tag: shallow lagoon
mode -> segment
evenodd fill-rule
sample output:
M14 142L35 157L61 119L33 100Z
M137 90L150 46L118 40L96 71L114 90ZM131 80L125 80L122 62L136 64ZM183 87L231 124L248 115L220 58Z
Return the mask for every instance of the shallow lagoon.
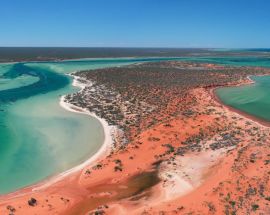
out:
M236 87L230 87L217 89L216 92L218 96L225 104L257 117L264 120L270 121L270 76L253 76L251 77L255 82L254 84Z
M102 144L104 139L104 135L102 126L96 118L90 117L80 114L72 113L59 106L59 96L79 90L71 87L71 78L42 69L42 74L45 74L44 79L41 83L33 82L33 76L29 76L29 80L26 78L28 85L21 85L18 77L12 79L13 85L17 82L18 85L13 88L8 90L0 91L1 109L0 116L1 120L0 135L0 155L1 159L0 166L0 192L3 193L9 192L36 182L54 174L64 171L86 160L98 150Z
M95 154L104 142L104 134L103 127L97 119L92 117L67 111L59 105L60 96L77 91L71 84L72 80L67 74L75 71L125 65L133 63L151 61L157 61L175 58L161 58L141 59L128 58L124 59L106 59L82 60L58 62L32 63L0 64L0 160L0 194L14 191L18 189L32 184L51 176L67 170L83 162Z

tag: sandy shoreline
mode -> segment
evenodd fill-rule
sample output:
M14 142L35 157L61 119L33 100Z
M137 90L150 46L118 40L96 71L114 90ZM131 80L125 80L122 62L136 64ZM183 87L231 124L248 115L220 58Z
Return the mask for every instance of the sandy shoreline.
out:
M91 167L98 161L104 159L111 151L113 147L113 140L112 136L114 132L117 128L114 126L109 126L106 120L100 118L94 114L84 109L68 103L64 101L65 95L60 97L59 105L66 110L72 112L80 114L84 114L88 116L96 118L102 125L104 132L104 141L98 151L88 159L82 163L63 172L49 177L38 182L32 185L27 186L13 192L1 195L0 194L0 198L4 195L6 200L17 197L23 196L29 193L39 191L48 187L60 181L73 174L83 170L87 166ZM73 78L72 86L79 87L81 91L86 86L78 81L76 76L71 75Z
M55 179L48 182L41 187L36 188L35 190L47 187L56 182L68 176L73 173L83 170L85 167L90 165L104 158L109 154L112 149L113 145L113 140L112 136L113 132L116 128L113 126L109 126L107 122L103 119L92 113L84 109L71 104L64 101L65 97L66 96L61 96L59 104L60 104L60 106L69 111L72 112L76 113L83 114L96 118L102 125L104 132L104 142L98 151L92 156L87 160L80 164L56 176ZM79 82L76 76L70 75L74 78L72 84L73 86L81 88L82 91L85 86L85 85Z
M247 118L251 120L255 123L257 123L261 125L261 126L270 127L270 122L266 120L264 120L252 115L240 110L233 107L225 104L218 96L216 91L220 88L229 87L235 87L242 86L246 85L255 84L255 81L251 80L250 76L251 75L247 76L247 78L248 82L246 82L230 86L218 87L213 88L209 89L209 93L215 101L219 103L219 104L227 109L240 115L243 117ZM263 76L262 74L261 76Z

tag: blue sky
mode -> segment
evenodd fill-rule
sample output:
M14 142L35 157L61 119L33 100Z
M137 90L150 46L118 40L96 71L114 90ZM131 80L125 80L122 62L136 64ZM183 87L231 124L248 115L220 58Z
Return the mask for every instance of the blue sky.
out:
M216 47L223 48L255 48L270 47L270 0L264 0L0 0L0 46L44 46L107 47L205 47L212 48Z

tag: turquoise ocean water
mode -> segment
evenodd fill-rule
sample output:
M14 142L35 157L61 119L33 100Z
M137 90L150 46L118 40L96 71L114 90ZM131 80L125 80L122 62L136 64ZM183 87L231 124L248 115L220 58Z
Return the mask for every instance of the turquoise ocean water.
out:
M219 97L225 104L257 117L258 118L263 120L270 121L270 76L252 76L251 78L255 83L255 84L236 87L221 88L216 90L216 92Z
M270 60L267 58L239 58L135 58L89 59L57 62L42 62L4 64L0 64L0 194L7 193L40 181L48 177L59 173L69 169L79 164L87 159L97 152L104 140L104 134L102 126L97 119L83 115L69 112L59 106L59 102L60 96L77 91L77 88L71 87L72 80L67 74L76 71L126 65L133 63L168 60L185 60L234 65L270 66ZM265 101L268 96L266 89L270 90L270 79L265 77L264 84L258 84L241 88L229 89L221 89L218 93L222 100L233 106L244 108L248 106L247 104L252 104L249 109L256 109L257 101L265 102L258 106L264 106L264 116L266 116L267 111L270 106L270 102ZM256 77L255 79L260 82L261 77ZM256 97L252 97L251 91ZM237 104L242 101L241 105Z
M26 63L0 64L0 194L7 193L32 184L51 176L69 169L83 162L96 153L101 146L104 140L104 134L102 126L97 119L92 117L67 111L59 106L60 96L80 90L71 86L72 80L67 74L75 71L125 65L133 63L149 61L158 61L168 59L166 58L155 58L143 59L127 58L125 59L103 59L79 60L60 62Z
M258 118L263 120L270 121L270 76L253 76L249 78L251 78L255 83L251 85L248 85L236 87L229 87L217 89L216 92L218 96L225 104L240 110L244 112L252 115ZM223 65L244 66L251 66L270 67L270 57L236 57L232 58L228 57L226 58L209 58L204 60L209 62L223 64Z

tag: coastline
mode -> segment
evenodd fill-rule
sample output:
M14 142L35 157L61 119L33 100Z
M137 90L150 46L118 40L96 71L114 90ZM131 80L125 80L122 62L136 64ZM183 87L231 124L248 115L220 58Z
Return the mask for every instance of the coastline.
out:
M66 94L60 97L59 105L66 110L72 112L80 114L84 114L88 116L96 118L101 124L103 128L104 134L104 143L100 146L99 150L88 159L81 163L63 172L51 176L31 185L21 188L13 192L5 194L0 194L0 199L5 196L5 200L22 196L26 195L29 193L39 191L47 188L56 183L61 181L70 176L83 170L85 167L93 165L100 160L104 159L111 151L113 147L113 133L118 129L114 126L109 126L107 121L84 109L71 104L64 101ZM73 79L72 85L80 88L80 92L86 86L79 82L77 77L69 74Z
M217 89L225 87L236 87L240 86L249 85L255 84L255 81L250 78L251 75L248 75L247 78L248 82L239 83L239 84L225 86L219 87L215 87L208 90L210 95L213 99L215 101L220 105L227 109L240 115L241 116L249 119L255 123L257 123L262 126L266 127L270 127L270 122L266 120L264 120L252 115L238 109L225 104L218 96L216 92ZM258 76L265 76L263 75L255 75Z
M83 170L85 167L93 165L98 161L104 159L110 152L113 147L113 140L112 135L115 129L118 129L113 126L109 126L105 119L100 118L93 113L92 113L87 110L64 101L66 95L62 95L60 98L59 105L66 110L71 112L88 115L88 116L95 117L102 125L104 132L104 141L99 150L92 156L88 159L81 163L61 173L55 175L36 183L37 184L30 185L13 192L6 194L0 195L0 199L3 196L7 196L12 198L22 196L30 192L40 191L41 190L47 188L52 185L60 181L73 174ZM220 105L231 111L236 113L243 117L247 118L258 124L266 127L270 127L270 122L265 121L232 107L225 104L221 100L217 95L215 91L219 88L225 87L227 86L222 86L222 87L218 86L220 87L215 87L211 89L207 90L215 102L216 102ZM80 91L84 89L85 85L78 80L78 77L70 74L67 74L73 77L72 85L80 88ZM248 84L254 84L255 82L247 75L248 83L246 82L234 85L228 85L227 87L233 87L242 86Z
M102 125L104 133L104 142L96 153L88 159L82 163L78 165L55 176L55 179L50 180L46 183L38 187L33 189L33 191L39 190L47 187L58 181L59 181L68 176L71 174L78 172L84 169L85 167L97 162L98 161L103 159L109 154L113 147L113 140L112 135L115 129L118 129L113 126L109 126L107 122L103 119L99 117L95 114L88 111L84 109L64 101L66 95L62 95L60 99L59 105L66 110L72 112L76 113L83 114L96 118ZM69 75L73 77L73 80L72 85L80 88L80 91L84 89L85 85L79 82L77 77L73 75Z
M129 60L139 59L137 60L144 59L150 59L150 60L158 58L163 58L167 60L169 60L169 58L176 58L172 60L187 58L189 57L168 56L164 57L162 56L158 57L160 56L153 57L149 56L142 57L144 56L129 56L125 57L108 57L102 58L104 57L83 58L77 58L55 59L40 61L41 60L24 61L26 60L18 61L6 61L0 62L0 64L7 64L26 63L48 63L46 62L53 63L57 63L75 61L85 61L105 60L114 60L118 59Z

